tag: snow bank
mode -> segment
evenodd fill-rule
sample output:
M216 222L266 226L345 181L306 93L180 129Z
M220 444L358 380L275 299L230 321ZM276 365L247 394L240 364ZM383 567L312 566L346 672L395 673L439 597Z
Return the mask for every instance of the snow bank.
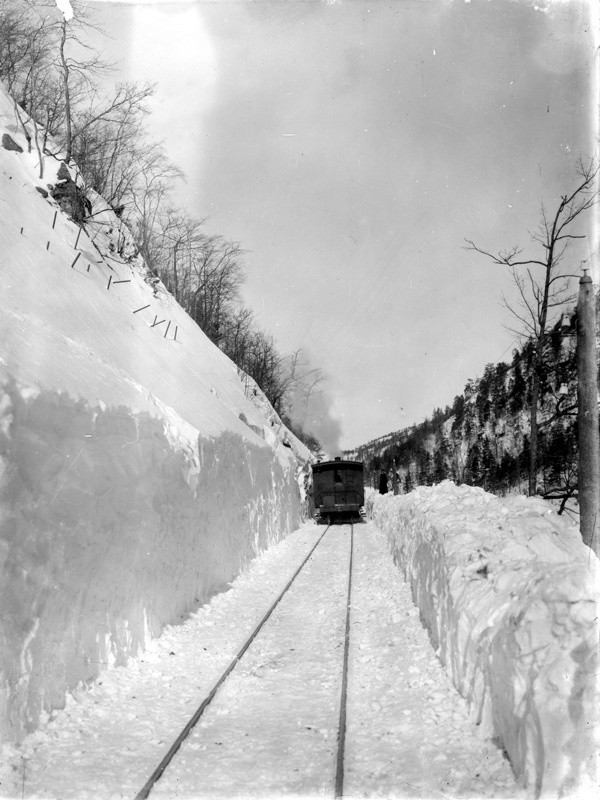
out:
M230 582L248 560L298 525L298 491L293 472L286 472L267 449L254 446L233 432L199 441L198 456L171 445L163 423L147 414L132 415L126 407L97 410L64 394L46 392L27 398L9 385L1 396L5 425L0 437L3 471L0 499L3 516L0 556L3 648L1 653L0 722L5 735L17 738L37 725L40 712L62 706L66 691L95 677L102 667L124 663L129 655L137 652L168 623L177 620Z
M0 234L3 252L2 312L0 319L0 741L17 739L36 726L41 714L65 705L65 693L140 650L165 624L177 622L199 603L226 586L250 558L297 527L302 514L298 480L310 457L307 450L283 425L260 392L202 332L147 269L123 223L95 192L86 192L94 214L80 227L51 196L56 183L80 184L76 170L47 155L40 179L36 152L29 153L11 101L0 86L0 136L11 148L0 147Z
M596 688L598 641L597 611L598 565L594 554L582 544L578 529L557 515L546 501L521 497L501 499L476 488L445 482L433 488L422 487L405 496L371 494L368 501L369 512L386 534L395 559L408 580L423 623L440 658L461 694L469 701L472 714L486 736L495 736L507 753L517 777L538 796L562 796L594 784L598 747Z

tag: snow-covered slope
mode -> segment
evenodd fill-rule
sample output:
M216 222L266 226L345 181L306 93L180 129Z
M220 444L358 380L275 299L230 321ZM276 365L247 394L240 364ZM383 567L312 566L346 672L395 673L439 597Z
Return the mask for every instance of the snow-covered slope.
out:
M422 487L404 496L370 494L367 503L374 519L386 533L395 559L406 576L432 642L458 690L466 697L484 735L496 737L508 754L516 774L536 795L568 797L574 790L594 787L599 748L597 704L598 646L598 562L593 552L582 543L578 529L559 516L545 500L521 497L500 499L480 489L446 482L431 488Z
M256 386L240 377L234 364L214 346L159 283L152 281L124 225L99 196L92 196L93 215L82 230L47 193L65 174L77 181L77 175L46 155L41 179L36 151L29 153L10 98L0 89L0 218L2 257L2 313L0 317L0 608L0 740L15 738L36 725L40 712L63 705L66 691L95 676L104 665L124 660L167 623L174 622L206 597L225 586L251 557L296 527L302 510L297 473L310 457L307 450L285 429Z

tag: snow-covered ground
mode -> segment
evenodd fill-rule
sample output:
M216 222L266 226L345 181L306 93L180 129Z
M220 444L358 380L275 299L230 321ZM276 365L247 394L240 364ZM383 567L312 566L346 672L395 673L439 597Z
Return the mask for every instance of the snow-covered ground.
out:
M162 798L243 797L333 797L350 544L350 525L331 527L294 584L200 720L149 796ZM227 592L215 597L181 626L168 628L142 656L103 674L89 692L81 692L18 749L11 748L0 776L2 797L78 799L133 798L171 743L324 530L310 522L253 561ZM517 786L508 763L494 743L483 738L433 652L406 585L394 565L384 535L372 524L355 525L344 794L348 797L431 798L524 796Z
M58 183L79 178L51 155L44 158L44 177L40 178L37 152L29 152L11 100L0 86L0 238L2 245L2 312L0 316L0 671L0 741L17 739L36 726L40 715L64 705L66 693L96 676L107 664L122 663L162 630L226 585L249 559L296 528L302 517L298 475L310 454L287 430L254 384L243 377L147 271L125 226L99 196L91 192L94 216L80 229L47 193Z
M579 530L543 500L521 497L501 499L476 488L445 482L433 488L422 487L403 497L369 495L370 513L388 537L390 548L407 581L433 644L456 687L469 702L472 718L487 736L496 736L507 752L517 776L533 791L550 797L597 791L598 743L598 562L594 554L582 543Z

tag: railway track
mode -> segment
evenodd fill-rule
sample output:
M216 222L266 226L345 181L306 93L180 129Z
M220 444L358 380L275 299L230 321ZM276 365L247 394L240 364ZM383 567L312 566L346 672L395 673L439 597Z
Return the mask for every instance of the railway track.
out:
M336 702L339 707L334 768L330 781L333 795L337 798L342 798L344 790L344 766L346 731L346 718L348 671L348 661L350 641L350 615L352 592L352 574L354 543L354 523L341 526L328 525L265 614L249 635L240 649L192 715L143 786L135 796L135 800L144 800L150 796L163 795L160 782L164 772L176 766L178 752L190 736L215 698L225 686L237 667L247 654L253 644L260 642L263 629L295 585L316 551L328 535L340 535L349 531L347 553L347 572L344 576L345 580L345 597L343 627L340 638L343 638L342 657L339 665L340 677ZM339 639L334 649L342 644ZM309 731L313 730L310 725L305 727ZM206 791L211 794L210 787Z

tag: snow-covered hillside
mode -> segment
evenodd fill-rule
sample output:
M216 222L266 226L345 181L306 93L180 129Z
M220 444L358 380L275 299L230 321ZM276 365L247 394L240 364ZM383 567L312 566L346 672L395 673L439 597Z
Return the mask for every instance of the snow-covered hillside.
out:
M40 713L63 705L66 692L116 661L121 663L167 624L175 622L207 597L226 586L247 560L297 527L301 517L300 475L309 453L283 426L258 389L206 337L146 269L125 226L101 198L88 192L92 215L83 227L74 223L51 196L58 184L76 191L77 174L52 156L44 156L44 178L40 178L36 148L30 153L11 100L0 87L0 222L2 249L2 298L0 368L0 570L0 739L14 739L36 726Z
M476 487L458 486L448 481L432 488L422 487L404 496L369 494L368 507L375 521L387 533L389 545L412 590L413 597L439 657L460 693L469 701L473 719L479 723L483 736L494 737L506 751L517 776L536 796L565 797L577 789L579 798L596 787L599 746L597 701L598 673L598 559L582 542L578 527L571 525L544 500L518 496L500 499Z

